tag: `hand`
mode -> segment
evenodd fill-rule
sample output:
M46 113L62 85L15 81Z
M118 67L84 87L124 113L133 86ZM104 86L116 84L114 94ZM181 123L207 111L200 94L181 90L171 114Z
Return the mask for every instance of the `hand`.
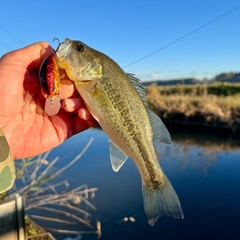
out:
M71 136L89 128L96 124L96 122L87 109L83 101L75 89L72 81L65 79L61 80L61 87L60 98L63 99L62 103L62 107L57 115L49 116L43 111L44 107L45 101L39 81L38 72L42 61L54 51L47 42L39 42L24 48L10 52L0 58L0 102L1 106L0 115L0 127L5 135L10 146L13 158L22 158L36 155L51 149L57 146Z

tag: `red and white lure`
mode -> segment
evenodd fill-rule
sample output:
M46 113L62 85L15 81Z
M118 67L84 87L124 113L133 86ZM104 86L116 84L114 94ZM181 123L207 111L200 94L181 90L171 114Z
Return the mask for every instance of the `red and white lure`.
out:
M55 54L51 54L51 55L45 58L42 63L40 68L39 75L40 82L43 90L46 94L47 96L44 109L46 113L50 116L57 114L61 106L59 95L60 93L60 78L58 69L55 57Z

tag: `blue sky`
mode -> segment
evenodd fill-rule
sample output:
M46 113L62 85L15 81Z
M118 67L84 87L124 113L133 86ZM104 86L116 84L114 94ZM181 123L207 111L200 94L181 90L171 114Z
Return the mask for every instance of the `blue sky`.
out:
M232 0L150 0L146 1L124 0L79 0L57 1L53 0L27 1L8 0L1 3L0 14L1 18L0 29L0 56L7 52L41 40L49 42L53 47L57 47L57 42L51 42L56 36L61 42L65 38L80 40L92 47L108 55L123 67L168 44L219 16L240 5L240 1ZM194 77L201 79L205 77L210 78L222 72L240 72L240 9L233 12L176 43L141 61L123 69L127 72L135 73L141 80L170 79Z

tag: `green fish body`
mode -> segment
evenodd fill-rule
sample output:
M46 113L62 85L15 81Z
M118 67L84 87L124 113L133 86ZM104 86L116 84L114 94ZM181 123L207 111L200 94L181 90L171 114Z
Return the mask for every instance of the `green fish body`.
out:
M126 74L114 61L104 54L89 47L85 44L79 41L73 41L66 39L60 45L56 53L57 64L59 68L65 69L69 78L74 82L76 87L89 110L109 137L110 147L110 157L113 170L118 171L129 156L133 160L139 171L142 179L142 188L144 207L150 225L154 225L158 218L163 215L167 215L176 218L183 218L183 213L177 195L169 181L160 167L157 155L154 148L153 139L170 144L171 139L168 131L160 118L147 107L145 97L146 93L144 89L137 78L130 74Z

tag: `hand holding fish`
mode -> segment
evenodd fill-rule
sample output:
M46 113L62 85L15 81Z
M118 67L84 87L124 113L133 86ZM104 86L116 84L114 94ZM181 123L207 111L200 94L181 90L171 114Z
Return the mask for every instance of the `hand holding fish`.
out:
M0 119L0 125L8 141L14 158L20 158L32 156L48 150L60 144L68 138L77 133L87 129L95 124L96 122L87 109L82 99L74 87L74 84L67 77L61 81L61 86L60 99L62 99L62 107L57 115L49 116L43 111L45 100L40 85L38 76L39 68L44 58L50 55L54 51L47 42L39 42L18 50L13 51L6 54L0 58L0 100L1 104Z

